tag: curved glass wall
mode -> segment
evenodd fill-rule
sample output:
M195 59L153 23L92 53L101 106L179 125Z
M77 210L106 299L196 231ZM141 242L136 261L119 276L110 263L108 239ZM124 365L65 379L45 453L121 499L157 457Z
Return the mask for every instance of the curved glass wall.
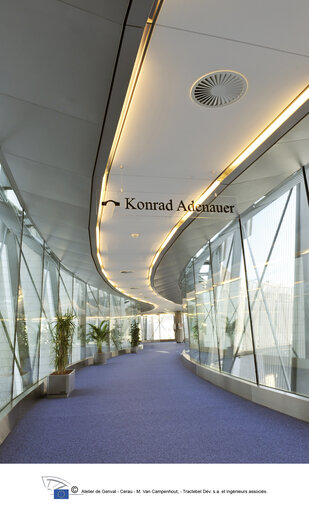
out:
M54 370L51 333L56 313L64 313L68 310L73 311L75 318L75 330L70 359L70 363L81 360L95 352L97 346L87 341L88 323L99 323L103 319L109 321L111 331L110 346L106 345L105 349L116 350L116 345L128 347L130 325L133 317L141 318L137 303L128 299L91 286L73 275L61 265L59 261L48 248L21 206L0 164L0 410ZM118 344L112 341L115 336L114 328L117 322L121 327L117 334Z
M222 229L205 244L184 270L181 281L185 317L187 324L187 343L191 358L208 367L257 384L303 395L309 396L309 247L308 168L302 168L261 198Z

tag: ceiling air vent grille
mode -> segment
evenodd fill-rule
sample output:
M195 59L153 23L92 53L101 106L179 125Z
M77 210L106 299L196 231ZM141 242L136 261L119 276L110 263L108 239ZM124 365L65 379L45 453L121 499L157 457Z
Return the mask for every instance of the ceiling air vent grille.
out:
M204 76L194 83L191 90L191 98L200 105L207 107L220 107L228 105L238 100L243 96L247 89L247 80L242 74L232 71L215 71Z

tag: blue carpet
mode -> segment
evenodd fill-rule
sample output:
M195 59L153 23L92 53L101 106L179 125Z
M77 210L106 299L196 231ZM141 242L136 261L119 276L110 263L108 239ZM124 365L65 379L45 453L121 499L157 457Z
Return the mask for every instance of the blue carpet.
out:
M173 343L147 344L143 351L110 359L106 365L86 367L76 374L76 389L68 399L42 399L37 401L18 424L0 448L0 463L261 463L309 463L309 424L254 404L214 386L197 377L183 366L179 354L183 346Z

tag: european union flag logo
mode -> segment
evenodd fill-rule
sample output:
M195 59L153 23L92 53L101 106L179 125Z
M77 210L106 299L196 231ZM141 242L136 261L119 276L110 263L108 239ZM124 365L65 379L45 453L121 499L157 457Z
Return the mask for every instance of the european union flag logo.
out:
M69 490L67 489L55 489L54 492L54 499L69 499Z

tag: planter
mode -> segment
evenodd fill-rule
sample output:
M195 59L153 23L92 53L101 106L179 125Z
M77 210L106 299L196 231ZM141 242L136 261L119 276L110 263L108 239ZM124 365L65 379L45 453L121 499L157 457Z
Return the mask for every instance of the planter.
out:
M129 352L131 351L125 348L122 349L118 350L118 355L123 355L128 353Z
M64 374L51 374L48 376L47 397L68 397L75 387L75 369L69 370Z
M102 364L106 364L108 357L108 353L104 352L102 353L98 353L97 351L94 356L94 363L95 365Z
M135 347L131 347L131 353L137 353L138 349L138 346L133 346Z

